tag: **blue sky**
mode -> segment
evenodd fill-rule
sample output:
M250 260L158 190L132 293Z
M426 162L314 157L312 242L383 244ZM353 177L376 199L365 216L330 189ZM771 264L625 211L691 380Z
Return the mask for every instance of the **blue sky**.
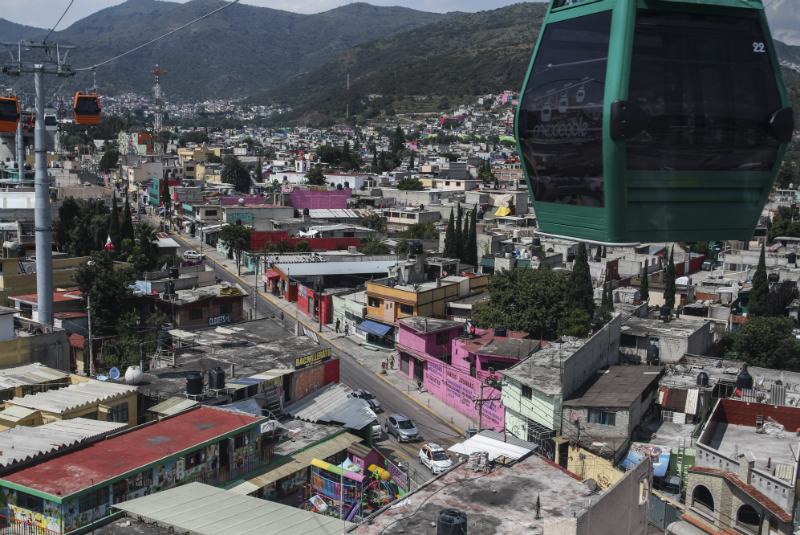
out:
M69 0L3 0L2 18L26 25L50 28L69 4ZM800 0L764 0L770 23L775 37L790 44L800 45ZM494 9L516 3L508 0L372 0L367 3L375 5L399 5L424 11L442 12L453 11L476 11ZM246 4L268 7L301 13L314 13L328 10L352 2L340 0L240 0ZM76 0L58 27L62 29L92 13L123 2L119 0Z

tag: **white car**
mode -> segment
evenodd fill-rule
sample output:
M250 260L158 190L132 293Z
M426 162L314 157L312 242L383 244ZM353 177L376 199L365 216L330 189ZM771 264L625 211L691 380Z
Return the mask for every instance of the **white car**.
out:
M439 474L450 469L452 465L452 461L442 447L434 443L426 443L421 449L419 453L419 462L429 468L433 474Z
M203 259L205 255L202 254L197 251L190 249L183 252L183 258L185 259L196 260Z

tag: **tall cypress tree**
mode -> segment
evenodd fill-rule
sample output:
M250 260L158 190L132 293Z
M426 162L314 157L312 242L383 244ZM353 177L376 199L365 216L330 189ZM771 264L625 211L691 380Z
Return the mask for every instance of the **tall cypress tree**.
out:
M605 246L603 246L602 251L601 258L603 258L605 259L607 254L607 250Z
M121 239L120 216L119 210L116 203L116 196L114 192L112 199L112 204L109 228L108 233L114 247L115 251L119 252L120 250Z
M463 258L464 241L462 232L463 222L463 210L460 203L458 203L454 232L454 257L459 259Z
M649 290L648 271L646 265L641 275L640 296L641 300L645 303L649 301Z
M165 210L165 217L170 217L171 213L172 199L169 189L168 179L164 178L163 181L163 185L161 197L161 204Z
M610 312L614 310L613 286L613 284L610 280L607 284L606 309Z
M124 209L122 216L121 227L120 231L121 235L121 240L131 240L131 243L135 241L134 229L133 224L129 200L127 193L126 194Z
M443 253L445 258L453 258L455 255L454 247L455 235L455 231L454 214L452 208L450 214L445 236L444 249Z
M262 163L261 158L259 157L256 168L255 173L255 178L257 183L259 183L263 182L263 178Z
M467 253L466 263L477 267L479 261L478 252L477 237L476 220L477 206L472 211L470 219L470 224L469 235L467 243L468 255Z
M581 242L578 248L569 282L569 287L567 293L567 305L573 311L576 309L582 309L592 316L595 308L590 270L588 262L588 256L586 245Z
M463 263L469 263L467 259L469 258L470 252L470 225L471 217L470 213L466 213L464 218L462 232L462 253L460 259Z
M675 305L675 300L676 290L675 283L677 272L674 262L674 246L673 246L670 253L669 262L666 271L664 297L665 305L674 309Z
M748 317L753 316L766 316L768 312L769 290L769 286L765 262L765 249L763 243L758 265L753 278L751 291L747 307L748 313Z

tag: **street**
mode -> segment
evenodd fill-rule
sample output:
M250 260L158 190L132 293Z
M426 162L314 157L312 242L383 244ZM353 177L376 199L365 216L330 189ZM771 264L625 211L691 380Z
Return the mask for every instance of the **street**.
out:
M372 392L380 402L382 410L378 415L384 429L386 416L395 413L403 414L413 420L422 435L422 441L411 443L401 443L384 432L375 445L389 458L406 466L411 477L418 483L423 483L431 477L430 471L420 464L418 455L421 447L425 442L436 442L445 449L464 439L457 431L396 388L390 385L382 378L359 363L356 357L346 351L340 350L325 337L333 333L328 332L319 337L322 347L330 347L332 353L340 359L340 382L353 389L363 389ZM205 261L206 265L215 269L217 276L226 282L246 285L249 295L245 301L245 312L252 306L253 276L249 276L246 282L222 267L216 266L214 261L206 255ZM279 317L282 310L259 292L257 304L258 317ZM179 234L171 233L173 237L180 247L179 254L188 249L200 250L183 240ZM294 330L294 321L288 314L284 314L284 320L287 328ZM159 222L148 215L146 218L157 227ZM304 323L317 329L318 325L306 320ZM291 313L298 314L295 308Z

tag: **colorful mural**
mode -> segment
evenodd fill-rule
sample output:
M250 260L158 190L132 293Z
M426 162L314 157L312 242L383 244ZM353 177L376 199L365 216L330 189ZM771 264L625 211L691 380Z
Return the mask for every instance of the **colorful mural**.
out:
M423 381L426 389L435 396L460 412L473 419L477 419L478 412L474 400L480 398L480 380L472 377L466 373L442 362L429 358L425 367ZM483 404L482 427L489 429L499 430L503 428L505 419L505 408L499 400L501 392L484 385L483 394L483 399L497 398L499 401L489 402Z

